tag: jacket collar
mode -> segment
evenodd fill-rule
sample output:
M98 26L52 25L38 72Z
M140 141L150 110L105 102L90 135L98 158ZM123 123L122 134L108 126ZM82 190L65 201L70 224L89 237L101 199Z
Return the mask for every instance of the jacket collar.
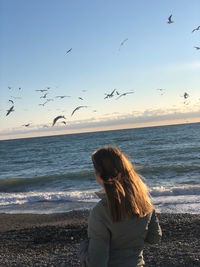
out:
M102 199L106 198L106 194L104 189L101 190L97 192L95 192L96 195L101 199Z

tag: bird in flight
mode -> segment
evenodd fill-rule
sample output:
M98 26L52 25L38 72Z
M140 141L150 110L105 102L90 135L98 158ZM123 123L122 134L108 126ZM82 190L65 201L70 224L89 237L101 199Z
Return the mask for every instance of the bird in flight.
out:
M71 97L69 96L56 96L56 98L58 98L62 99L66 97Z
M198 27L192 30L192 34L195 30L196 31L200 30L200 26L198 26Z
M43 106L49 102L50 101L46 101L43 103L38 104L39 106Z
M119 51L121 48L128 39L129 38L127 38L123 40L120 44Z
M114 96L114 92L117 90L115 88L110 94L104 94L107 96L103 98L105 99L110 98Z
M6 116L7 116L12 112L14 111L14 104L8 111L7 109L7 113Z
M54 101L54 99L47 99L46 102Z
M9 86L8 85L8 89L11 90L13 88Z
M186 99L190 96L189 95L186 91L183 96L185 100Z
M134 93L132 90L131 92L127 92L119 95L120 96L116 98L116 100L123 96L127 96L125 95Z
M46 98L48 93L45 93L44 95L39 98Z
M200 50L200 47L193 47L197 49L195 50Z
M8 102L12 102L10 103L14 104L14 101L9 99Z
M66 121L65 121L60 122L66 125Z
M75 108L72 113L71 116L78 110L82 108L87 108L89 106L79 106Z
M72 50L72 48L68 49L70 50L67 50L66 54L70 53Z
M83 100L83 98L82 97L78 97L78 99Z
M41 89L43 90L36 90L34 91L46 92L48 90L45 89Z
M172 20L172 13L168 18L168 22L166 23L170 24L175 22L173 21Z
M52 128L54 126L57 121L57 120L62 119L60 118L66 119L64 116L60 115L61 116L56 116L58 117L54 118L52 125Z
M30 123L26 124L22 125L22 126L29 127L30 125Z
M117 90L116 93L117 95L121 95L120 94Z

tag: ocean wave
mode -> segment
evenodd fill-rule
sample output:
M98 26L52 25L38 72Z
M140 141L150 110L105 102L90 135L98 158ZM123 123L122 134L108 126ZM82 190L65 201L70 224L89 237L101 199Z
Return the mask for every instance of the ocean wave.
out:
M90 191L74 191L72 192L35 192L15 193L0 193L0 205L4 206L7 205L11 205L16 204L20 205L21 204L38 202L45 201L50 201L48 202L55 201L53 202L60 201L77 201L94 202L98 201L98 197L97 196L94 192Z
M69 180L74 180L72 181L79 180L89 180L94 179L94 174L92 170L84 170L78 172L63 174L59 174L42 176L29 178L9 178L1 179L0 182L0 192L8 192L21 191L23 192L24 190L27 191L27 186L30 190L30 187L35 187L40 186L45 187L49 187L53 184L57 183L58 184L63 184L63 183L67 184Z
M94 190L77 190L75 191L66 191L44 192L27 192L5 193L0 193L0 205L20 204L37 202L46 201L70 201L95 202L99 199L96 194ZM154 202L158 201L158 199L164 203L169 201L169 199L173 199L174 203L178 200L178 202L183 202L187 203L188 200L192 195L195 199L196 197L200 199L200 186L190 186L184 185L186 186L162 187L154 187L150 189L150 193Z
M200 186L198 185L190 186L192 185L185 185L181 186L165 187L153 187L150 189L150 193L152 197L165 196L179 196L196 195L200 195Z

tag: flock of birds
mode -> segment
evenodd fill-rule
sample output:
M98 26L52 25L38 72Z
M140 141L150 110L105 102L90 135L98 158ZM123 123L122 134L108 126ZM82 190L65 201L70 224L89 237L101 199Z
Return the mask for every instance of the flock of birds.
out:
M40 99L45 99L45 101L46 102L42 103L37 104L40 106L44 106L49 102L55 100L52 98L47 98L47 97L49 93L50 87L48 87L45 89L34 90L36 91L44 94L40 96ZM115 89L110 93L105 93L105 95L104 99L106 99L114 97L116 94L117 96L116 100L117 100L122 97L127 95L130 94L134 93L134 91L131 91L123 93L120 94L118 90L117 92L117 89ZM14 108L14 101L13 99L20 99L20 97L10 96L10 98L14 98L7 101L12 104L10 108L7 111L6 116L15 111ZM59 115L53 119L52 126L54 126L58 120L63 119L61 123L65 124L66 126L66 120L65 116L61 115ZM88 108L90 106L83 105L79 105L81 106L78 106L72 111L71 116L73 116L75 112L76 112L80 109L84 108ZM67 97L72 97L68 95L58 95L54 97L56 98L63 99ZM28 123L21 126L29 127L32 124ZM85 100L81 97L78 97L79 100ZM13 88L9 86L8 85L8 89L10 90ZM81 90L84 92L86 92L86 90ZM96 110L93 110L93 112L96 112ZM21 86L19 90L23 89L21 88Z
M171 24L175 22L172 20L172 13L168 18L168 19L167 23L170 24ZM193 33L196 31L200 30L200 26L197 27L192 30L192 34ZM195 50L200 50L200 47L195 46L193 47L197 49Z
M117 100L120 98L130 94L133 94L134 92L133 90L123 93L118 93L120 92L116 90L118 89L114 89L111 93L105 93L105 95L104 99L114 98L112 97L117 96L116 99ZM47 97L49 93L50 87L46 87L46 89L34 90L44 94L40 96L40 99L44 99L46 101L43 103L38 104L41 106L45 106L48 102L53 101L55 100L51 98L47 98ZM14 101L13 99L18 99L21 97L17 97L11 96L12 99L11 99L7 100L12 104L11 106L7 111L6 116L15 111L14 108ZM61 123L65 124L66 126L66 120L65 116L61 115L54 117L52 124L52 128L57 122L57 121L62 119ZM71 116L73 116L75 112L83 108L88 108L88 106L83 105L79 105L81 106L78 106L72 111ZM189 97L189 95L186 91L181 97L185 98L184 99L184 104L188 104L187 100ZM172 13L168 18L167 24L171 24L175 22L172 19ZM121 49L124 44L128 41L128 37L120 43L119 50ZM72 96L64 95L59 95L54 98L56 98L63 99L67 97L71 97ZM165 89L161 88L155 89L159 91L160 91L161 95L165 94ZM192 30L192 34L193 33L200 30L200 25ZM70 49L66 51L66 54L73 52L71 47ZM21 126L29 127L31 123L28 123ZM200 47L195 46L194 48L195 48L200 51ZM10 90L13 88L9 86L8 85L8 89ZM83 98L81 97L77 97L81 100L83 100ZM18 87L18 91L19 90L23 89L20 87ZM87 90L81 90L85 92ZM93 111L96 112L96 110Z

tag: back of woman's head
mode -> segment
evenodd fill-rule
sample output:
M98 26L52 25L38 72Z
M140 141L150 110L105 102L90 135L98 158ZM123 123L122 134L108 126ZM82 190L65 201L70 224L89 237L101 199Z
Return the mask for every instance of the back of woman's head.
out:
M123 153L116 148L111 146L107 146L99 149L92 154L92 159L94 166L95 170L103 182L108 202L108 206L110 211L111 217L113 221L120 221L127 217L135 217L133 216L143 217L153 209L153 206L150 200L148 190L146 186L139 177L137 173L135 172L131 163L125 156Z

